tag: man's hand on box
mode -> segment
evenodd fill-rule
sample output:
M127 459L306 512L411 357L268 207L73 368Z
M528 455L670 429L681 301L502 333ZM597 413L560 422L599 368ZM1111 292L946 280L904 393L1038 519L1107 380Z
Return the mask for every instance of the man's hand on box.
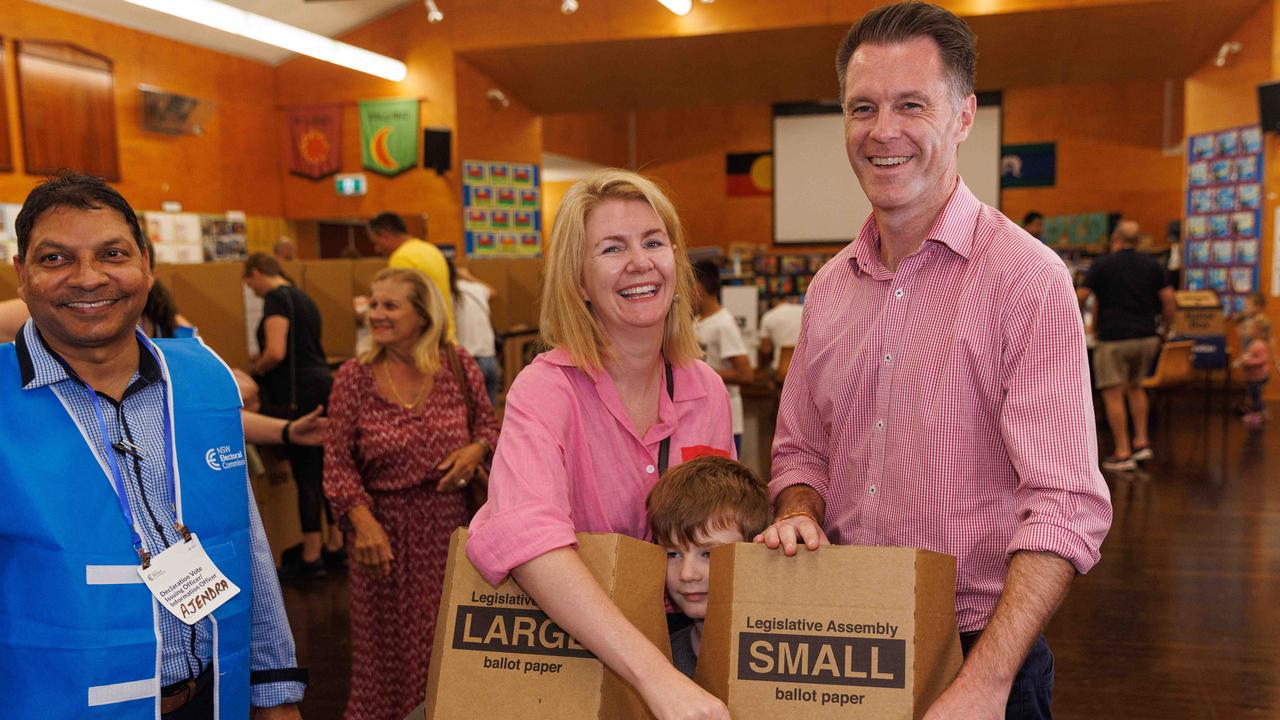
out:
M761 542L771 549L781 548L786 556L794 556L801 544L813 551L824 545L830 545L831 543L812 515L804 514L785 514L754 538L753 542Z
M965 676L960 676L938 697L924 717L925 720L1003 720L1008 699L1008 687L1002 692L992 688L979 687L966 681Z

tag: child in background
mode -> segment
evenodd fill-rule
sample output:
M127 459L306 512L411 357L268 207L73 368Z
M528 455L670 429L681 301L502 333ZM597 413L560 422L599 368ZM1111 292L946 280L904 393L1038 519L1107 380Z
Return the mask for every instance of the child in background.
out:
M665 473L650 492L646 505L654 542L667 547L666 589L674 605L694 623L671 634L673 664L691 679L694 675L708 600L710 551L719 545L748 541L767 527L772 517L765 485L748 467L727 458L704 456L681 464Z
M1271 324L1266 316L1260 313L1248 318L1241 325L1241 337L1242 355L1233 364L1243 370L1249 397L1248 410L1242 419L1253 426L1261 424L1266 418L1262 397L1263 388L1269 379L1270 367L1273 361L1271 347Z

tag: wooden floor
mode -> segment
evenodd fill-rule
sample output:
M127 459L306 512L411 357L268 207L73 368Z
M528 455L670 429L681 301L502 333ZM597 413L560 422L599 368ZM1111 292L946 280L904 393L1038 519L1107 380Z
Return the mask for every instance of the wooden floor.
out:
M1198 395L1186 395L1159 409L1153 443L1157 457L1138 472L1109 476L1116 518L1102 550L1102 562L1087 576L1081 578L1046 632L1056 657L1055 717L1065 719L1280 718L1280 419L1254 430L1216 409L1208 411ZM347 693L350 663L348 600L344 577L285 584L285 598L302 662L311 668L312 680L302 712L306 720L340 719ZM772 436L768 402L748 400L746 410L764 437ZM748 444L750 464L767 468L767 440ZM1099 441L1108 448L1105 431Z

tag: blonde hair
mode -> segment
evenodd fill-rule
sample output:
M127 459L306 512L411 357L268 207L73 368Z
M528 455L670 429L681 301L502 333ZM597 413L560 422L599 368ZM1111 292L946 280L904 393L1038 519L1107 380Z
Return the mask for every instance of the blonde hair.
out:
M1270 320L1264 315L1259 314L1247 318L1243 330L1247 336L1247 341L1261 340L1269 346L1271 345L1272 326Z
M693 275L686 249L683 229L672 202L653 181L638 174L620 169L605 169L597 172L573 185L561 201L551 233L548 260L544 267L540 323L542 339L547 345L564 348L579 367L600 369L611 354L607 336L580 294L587 250L585 224L590 212L608 200L641 201L650 206L662 221L671 243L675 260L675 296L667 315L663 346L665 358L675 365L703 357L696 338L691 300L693 296Z
M406 268L387 268L376 274L370 286L383 282L398 282L407 285L410 289L409 300L419 317L427 321L427 326L422 332L413 350L414 365L418 370L428 376L434 375L441 366L440 351L447 343L443 332L446 324L443 300L438 289L419 271ZM371 364L382 358L387 349L375 339L369 349L359 356L358 361L363 364Z

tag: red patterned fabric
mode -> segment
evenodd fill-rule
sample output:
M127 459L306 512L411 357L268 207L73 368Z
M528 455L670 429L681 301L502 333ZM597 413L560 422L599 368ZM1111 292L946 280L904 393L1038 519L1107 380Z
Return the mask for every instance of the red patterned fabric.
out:
M872 216L855 239L817 273L806 297L801 334L784 387L774 443L771 494L797 483L813 486L826 500L825 528L833 543L927 548L957 557L957 618L962 632L984 628L1003 586L1010 555L1017 550L1047 551L1069 560L1082 574L1095 564L1112 516L1108 490L1098 468L1094 420L1083 331L1070 276L1060 258L991 207L985 206L960 182L921 247L891 272L881 263L879 234Z
M400 720L423 701L450 533L466 522L464 498L461 493L437 493L434 488L442 474L435 467L451 452L479 437L496 445L497 426L481 372L470 354L458 351L476 408L476 434L469 431L463 395L447 363L437 373L421 412L409 411L378 396L372 366L349 361L338 371L330 399L330 427L325 449L325 490L336 513L344 515L354 507L367 504L389 536L394 559L390 577L378 579L353 562L350 573L352 637L352 680L346 720ZM348 546L353 542L348 526Z

